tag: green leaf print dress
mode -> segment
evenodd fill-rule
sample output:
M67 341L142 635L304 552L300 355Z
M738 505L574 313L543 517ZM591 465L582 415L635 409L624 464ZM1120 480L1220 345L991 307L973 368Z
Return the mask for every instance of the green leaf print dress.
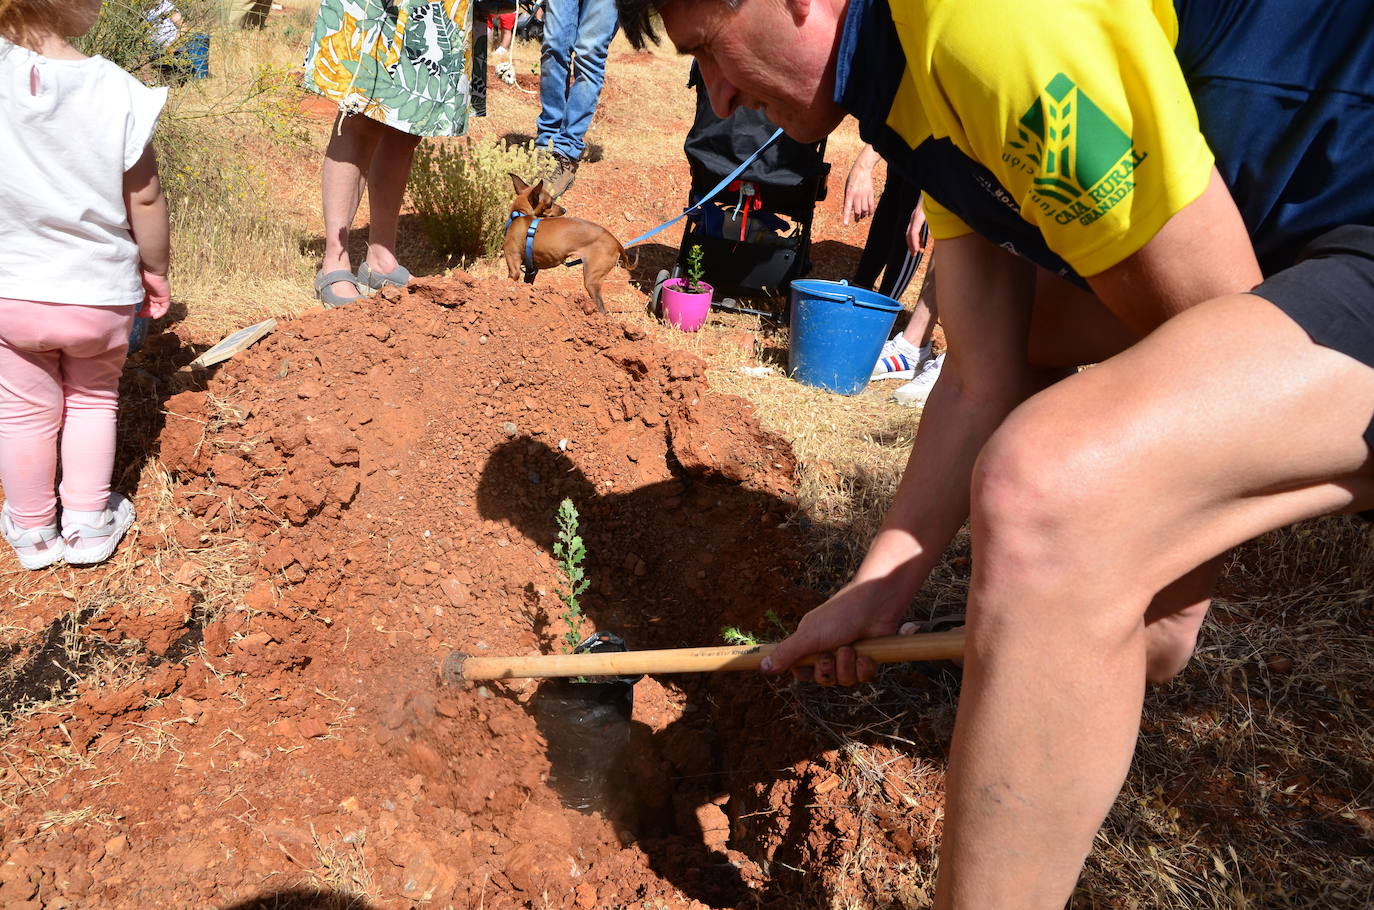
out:
M457 136L466 132L470 101L472 0L322 0L305 65L305 87L337 102L344 112L361 114L416 136Z

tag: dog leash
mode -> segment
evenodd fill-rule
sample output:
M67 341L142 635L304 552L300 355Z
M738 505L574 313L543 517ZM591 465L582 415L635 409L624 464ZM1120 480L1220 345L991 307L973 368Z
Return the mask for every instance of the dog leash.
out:
M779 127L761 146L733 171L696 203L668 221L624 244L625 249L638 244L661 232L699 208L727 187L784 133Z
M659 233L699 208L727 187L784 133L779 127L757 150L696 203L668 221L655 228L624 244L622 248L629 248ZM533 217L527 229L524 250L523 266L524 278L527 283L532 283L537 272L533 259L533 244L536 231L541 218ZM506 224L507 230L519 215L514 211L509 214ZM578 265L582 260L573 260L562 264L566 266Z

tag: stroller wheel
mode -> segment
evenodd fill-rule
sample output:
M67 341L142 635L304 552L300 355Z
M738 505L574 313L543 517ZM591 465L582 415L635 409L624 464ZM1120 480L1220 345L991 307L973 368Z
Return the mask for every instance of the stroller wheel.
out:
M662 317L661 298L662 285L669 279L670 273L666 270L660 270L657 275L655 281L652 294L649 300L648 309L650 314L656 317Z

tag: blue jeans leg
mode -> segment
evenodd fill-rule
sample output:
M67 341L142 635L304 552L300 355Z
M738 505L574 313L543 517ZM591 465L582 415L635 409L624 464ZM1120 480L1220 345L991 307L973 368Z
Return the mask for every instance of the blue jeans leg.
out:
M537 121L536 145L541 148L558 147L557 138L561 134L567 102L567 88L571 53L577 34L577 25L580 14L580 0L550 0L545 9L543 45L541 55L540 91L541 109Z
M541 63L541 112L537 122L537 144L541 147L552 145L555 150L575 160L580 158L584 148L583 138L595 112L604 78L607 52L618 25L615 0L551 0L545 14L545 40ZM567 84L570 68L574 77L571 87Z

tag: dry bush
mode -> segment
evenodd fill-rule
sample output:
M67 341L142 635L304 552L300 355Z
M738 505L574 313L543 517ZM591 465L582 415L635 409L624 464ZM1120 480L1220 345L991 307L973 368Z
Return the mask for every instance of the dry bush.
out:
M176 4L183 17L183 37L198 32L211 34L211 77L171 87L155 139L161 178L168 199L172 233L172 280L174 299L187 305L210 333L220 333L262 318L265 300L280 299L286 287L308 288L313 264L305 251L309 239L270 176L275 161L298 156L307 139L298 104L301 93L297 71L307 34L298 21L303 14L279 14L266 30L248 30L225 26L225 6L215 0L180 0ZM84 52L109 58L146 82L155 84L164 74L157 66L163 51L151 40L151 27L143 15L152 4L132 0L108 0L94 29L79 43ZM213 299L213 307L195 306Z
M100 16L91 31L73 43L85 54L102 56L136 75L150 76L147 70L164 56L164 49L153 41L153 27L144 14L156 4L139 0L104 0ZM208 32L221 16L214 0L178 0L176 5L184 23L181 41L195 32Z
M164 119L157 140L161 176L169 204L174 250L194 251L194 255L176 257L176 279L193 282L209 274L252 272L291 272L299 267L303 233L281 217L261 164L245 154L241 132L233 123L217 120L213 114L179 116L176 110Z
M548 157L535 149L532 142L526 145L511 144L499 139L424 143L417 149L407 194L435 251L463 262L497 253L501 246L510 201L514 193L509 174L513 173L530 180L548 165Z

